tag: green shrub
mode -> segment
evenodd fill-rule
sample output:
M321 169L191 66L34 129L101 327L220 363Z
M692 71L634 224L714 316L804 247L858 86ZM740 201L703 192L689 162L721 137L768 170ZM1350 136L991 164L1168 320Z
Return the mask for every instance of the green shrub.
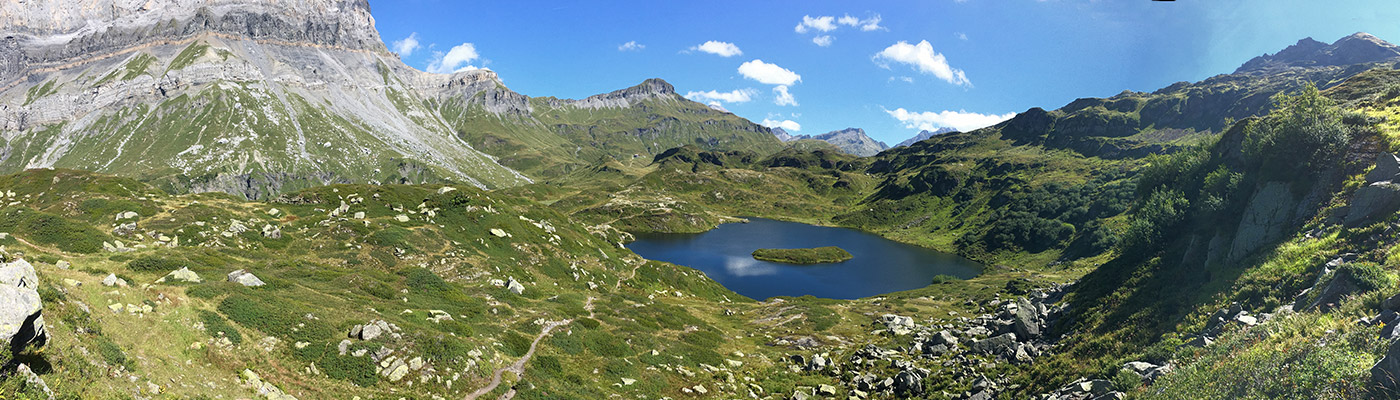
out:
M375 370L375 363L368 357L355 357L347 355L329 354L317 363L320 370L333 379L347 380L361 387L371 387L377 382L379 377Z
M527 353L532 343L532 339L512 330L505 332L502 341L505 347L506 353L515 357L522 357Z
M154 256L147 255L138 258L127 263L127 269L136 272L165 273L189 266L185 262Z
M82 253L96 253L102 249L102 244L107 235L85 224L73 222L65 218L55 215L24 208L17 208L0 213L0 230L20 233L31 241L41 244L54 246L64 251Z
M1128 229L1124 234L1120 245L1124 254L1138 254L1145 255L1148 251L1156 249L1166 239L1176 232L1181 224L1185 219L1189 202L1181 193L1173 190L1160 190L1153 193L1130 218Z
M109 340L102 338L98 338L95 342L99 354L110 364L114 366L123 366L130 370L134 368L134 366L119 346Z
M1310 84L1296 95L1278 94L1272 98L1275 109L1263 119L1246 126L1245 157L1259 168L1264 177L1291 180L1299 176L1312 176L1334 164L1337 157L1345 151L1350 141L1351 131L1343 122L1343 114L1333 101L1323 96L1315 86Z
M221 336L220 333L232 343L236 345L241 343L242 335L221 316L213 312L202 310L200 312L200 319L203 323L206 330L212 336L217 337Z
M1110 380L1119 391L1131 391L1141 386L1143 382L1143 378L1135 372L1124 369L1120 369Z

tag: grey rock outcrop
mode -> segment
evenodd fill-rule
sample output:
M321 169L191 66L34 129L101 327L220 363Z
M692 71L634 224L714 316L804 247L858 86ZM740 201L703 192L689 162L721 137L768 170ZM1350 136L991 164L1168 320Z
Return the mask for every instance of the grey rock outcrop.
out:
M1389 346L1387 351L1381 360L1376 363L1370 370L1371 376L1371 382L1374 390L1383 395L1393 395L1400 391L1400 341L1393 341ZM1388 397L1388 396L1377 397L1379 398Z
M30 346L43 346L48 340L45 323L42 314L42 302L37 290L39 282L34 267L22 258L0 265L0 340L8 343L12 352L18 352Z
M1377 157L1376 166L1366 176L1367 185L1357 189L1343 219L1343 223L1350 226L1354 226L1381 216L1400 210L1400 184L1395 183L1400 173L1400 163L1394 154L1381 152Z
M227 277L228 281L240 284L247 287L257 287L266 285L263 281L253 274L243 269L239 269L229 273Z

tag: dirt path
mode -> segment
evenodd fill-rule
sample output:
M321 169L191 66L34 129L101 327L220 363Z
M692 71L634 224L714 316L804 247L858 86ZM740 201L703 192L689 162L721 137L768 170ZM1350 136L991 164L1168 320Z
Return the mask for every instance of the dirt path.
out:
M518 360L510 365L496 370L490 384L467 395L466 400L473 400L494 390L501 384L504 373L508 371L516 374L518 378L523 378L525 365L533 357L539 342L549 335L553 329L572 323L573 319L566 319L559 321L550 321L545 323L541 333L535 338L526 354ZM594 318L593 304L594 298L590 297L586 299L584 308L589 312L589 318ZM516 393L514 387L500 396L497 400L511 400Z

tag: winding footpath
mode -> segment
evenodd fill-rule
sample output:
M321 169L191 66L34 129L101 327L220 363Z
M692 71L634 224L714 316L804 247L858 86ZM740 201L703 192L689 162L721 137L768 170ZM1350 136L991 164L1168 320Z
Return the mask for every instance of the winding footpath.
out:
M514 372L519 379L523 379L525 365L533 356L540 341L549 335L553 329L572 323L573 319L566 319L558 321L549 321L544 323L542 331L531 344L529 349L525 355L510 365L496 370L490 384L467 395L465 400L473 400L494 390L501 384L504 372ZM594 318L593 303L593 296L586 299L585 308L589 313L589 318ZM514 387L502 395L497 400L511 400L515 394Z

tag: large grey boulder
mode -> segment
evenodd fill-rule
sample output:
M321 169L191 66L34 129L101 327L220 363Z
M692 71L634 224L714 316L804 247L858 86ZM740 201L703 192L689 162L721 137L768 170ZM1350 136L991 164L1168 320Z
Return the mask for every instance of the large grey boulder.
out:
M1367 184L1372 184L1380 182L1392 182L1396 180L1397 176L1400 176L1400 162L1395 154L1383 152L1377 155L1376 164L1375 168L1369 172L1365 177Z
M996 336L981 340L975 341L970 345L972 351L976 353L985 354L991 354L1007 356L1014 354L1017 337L1014 333L1007 333L1002 335Z
M234 282L249 287L257 287L266 285L263 281L250 272L243 269L239 269L228 274L227 279L230 282Z
M181 269L173 271L160 279L160 282L175 281L193 283L200 283L202 280L197 273L194 272L187 267L182 267Z
M923 376L913 371L905 370L897 374L894 379L894 390L897 395L905 398L922 395L924 391L922 382Z
M1026 340L1040 337L1041 333L1040 321L1038 317L1037 308L1031 302L1024 298L1018 300L1016 309L1013 316L1013 329L1019 339Z
M1303 310L1316 309L1323 311L1329 311L1339 305L1344 298L1361 290L1358 279L1346 268L1340 268L1335 271L1325 287L1321 288L1315 287L1311 290L1315 292L1321 289L1321 293Z
M1387 394L1392 395L1397 394L1397 389L1400 389L1400 341L1396 341L1391 343L1384 357L1371 368L1371 381L1374 389L1379 392L1377 398L1388 398Z
M1400 209L1400 184L1385 181L1376 183L1357 189L1353 196L1352 201L1343 220L1344 225L1355 226L1376 217L1380 217Z
M0 265L0 339L8 343L12 352L18 352L31 345L42 346L48 341L42 313L42 302L37 291L38 278L32 265L21 259Z

